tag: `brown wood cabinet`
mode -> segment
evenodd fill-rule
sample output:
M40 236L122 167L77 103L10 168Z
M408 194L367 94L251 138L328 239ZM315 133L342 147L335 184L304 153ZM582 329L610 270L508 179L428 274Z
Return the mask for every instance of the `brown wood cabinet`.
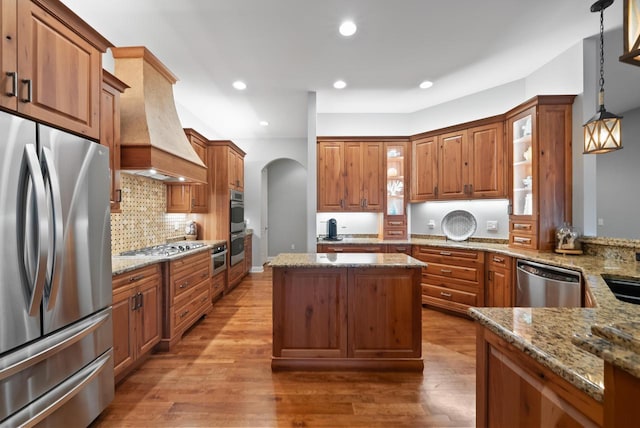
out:
M476 401L477 427L570 427L603 426L603 405L592 398L521 351L515 348L489 330L477 324Z
M515 299L513 284L513 259L512 257L490 252L486 252L485 257L486 266L485 271L487 272L485 284L485 306L496 307L513 307Z
M610 428L624 428L629 426L632 421L637 419L637 397L640 396L640 379L616 365L611 364L609 361L605 361L604 366L604 426Z
M209 193L208 184L190 183L192 184L166 183L167 195L167 205L166 212L171 213L207 213L209 209L208 202ZM207 165L206 140L203 136L193 129L185 128L185 133L192 146L203 162Z
M211 293L210 291L212 301L216 300L223 294L225 290L227 273L225 272L220 272L212 277L211 282Z
M338 253L342 252L347 253L387 253L387 246L384 244L365 244L357 245L347 244L349 245L341 244L317 244L317 252L322 253Z
M410 177L409 170L409 159L408 142L384 142L385 156L385 164L383 169L385 177L385 193L383 227L383 235L385 239L393 239L402 240L407 238L407 210L408 190Z
M101 55L111 44L60 2L56 0L6 1L1 2L2 12L2 69L3 89L0 96L2 106L39 121L53 125L96 140L100 138L100 115L102 71Z
M244 155L234 150L230 150L228 154L229 188L235 190L240 191L244 191Z
M242 261L230 267L228 271L228 282L226 292L230 291L238 285L246 274L245 268L246 269L244 261Z
M466 315L468 308L472 306L484 306L484 251L479 251L413 245L413 257L428 263L427 267L422 269L422 303L461 313Z
M117 382L124 378L129 372L135 368L160 340L161 332L160 290L161 285L160 263L149 266L113 277L113 300L112 313L114 337L114 375Z
M418 202L437 198L438 190L438 136L427 136L429 137L418 138L413 142L412 147L413 152L412 159L411 190L411 201Z
M104 145L109 148L110 160L111 188L110 204L111 212L120 212L120 204L122 196L122 192L120 186L120 94L129 87L110 73L103 69L103 76L101 96L100 115L100 144Z
M384 144L379 141L337 141L318 138L318 211L383 211L384 199L383 186Z
M177 259L168 262L165 277L167 282L164 287L162 300L163 315L162 338L158 347L166 351L170 350L181 338L185 331L204 315L210 311L212 302L210 294L211 260L209 251L202 251Z
M507 126L510 160L511 192L509 245L513 247L549 251L553 249L555 244L555 230L565 222L571 222L572 214L572 151L571 147L572 123L572 104L575 96L537 96L507 113Z
M503 116L498 116L423 134L413 137L413 144L411 200L416 202L435 199L444 200L485 198L498 198L507 196L506 178L508 169L505 159L507 158L504 140Z
M386 253L403 253L409 255L413 254L412 253L412 245L410 244L388 244L386 245L387 249Z
M323 369L368 368L410 370L422 371L423 365L421 354L421 318L419 279L420 269L391 268L289 268L273 267L273 350L272 369Z

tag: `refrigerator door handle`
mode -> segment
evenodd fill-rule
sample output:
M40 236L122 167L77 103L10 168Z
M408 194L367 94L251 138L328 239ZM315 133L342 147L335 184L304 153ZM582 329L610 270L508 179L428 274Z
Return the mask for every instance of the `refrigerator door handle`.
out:
M108 351L83 368L34 402L3 421L3 425L9 426L32 427L41 422L60 408L79 393L92 381L98 377L101 373L109 364L113 364L112 356L112 352Z
M30 316L38 316L43 295L45 282L46 278L47 248L49 241L49 234L47 210L47 204L45 187L38 160L35 146L28 143L25 147L26 162L35 197L37 215L38 245L36 269L32 285L28 312ZM23 258L24 267L25 272L27 270L26 263ZM22 257L26 257L25 250ZM26 275L30 280L29 275Z
M60 196L60 186L57 172L53 163L53 154L49 148L45 147L43 151L44 166L45 178L49 187L53 211L52 219L53 221L53 236L50 238L53 244L53 254L49 254L49 257L53 257L49 272L49 263L47 266L47 282L49 285L49 290L47 310L52 310L55 304L60 284L60 270L64 255L63 252L64 232L63 227L62 204Z
M111 310L110 308L76 324L72 328L58 334L55 334L11 354L4 358L0 358L0 382L9 377L24 370L73 345L94 332L110 319L111 315Z

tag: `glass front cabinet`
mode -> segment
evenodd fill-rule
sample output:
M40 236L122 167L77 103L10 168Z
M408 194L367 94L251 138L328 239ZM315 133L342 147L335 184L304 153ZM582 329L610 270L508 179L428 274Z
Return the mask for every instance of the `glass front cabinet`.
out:
M510 147L510 170L511 174L510 195L509 245L513 247L546 251L553 250L555 243L555 229L565 222L571 222L572 146L571 140L572 128L572 105L574 96L537 96L507 113L507 135Z
M408 165L407 148L409 143L404 141L394 142L387 142L385 144L386 192L384 214L384 239L407 239L407 217L406 213L407 201Z

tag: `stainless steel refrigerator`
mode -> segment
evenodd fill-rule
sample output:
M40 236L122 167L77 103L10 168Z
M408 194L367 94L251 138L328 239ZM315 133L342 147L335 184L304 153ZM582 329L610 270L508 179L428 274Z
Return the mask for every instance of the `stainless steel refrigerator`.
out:
M112 400L114 395L111 305L112 301L111 276L109 190L109 150L97 143L0 111L0 426L87 426Z

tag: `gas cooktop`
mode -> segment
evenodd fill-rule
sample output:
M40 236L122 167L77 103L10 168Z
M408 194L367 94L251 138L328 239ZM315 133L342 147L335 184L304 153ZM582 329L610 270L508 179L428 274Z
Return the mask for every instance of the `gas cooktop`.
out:
M185 241L183 242L176 242L168 244L164 244L123 252L119 254L122 256L170 256L203 247L206 244L194 242Z

